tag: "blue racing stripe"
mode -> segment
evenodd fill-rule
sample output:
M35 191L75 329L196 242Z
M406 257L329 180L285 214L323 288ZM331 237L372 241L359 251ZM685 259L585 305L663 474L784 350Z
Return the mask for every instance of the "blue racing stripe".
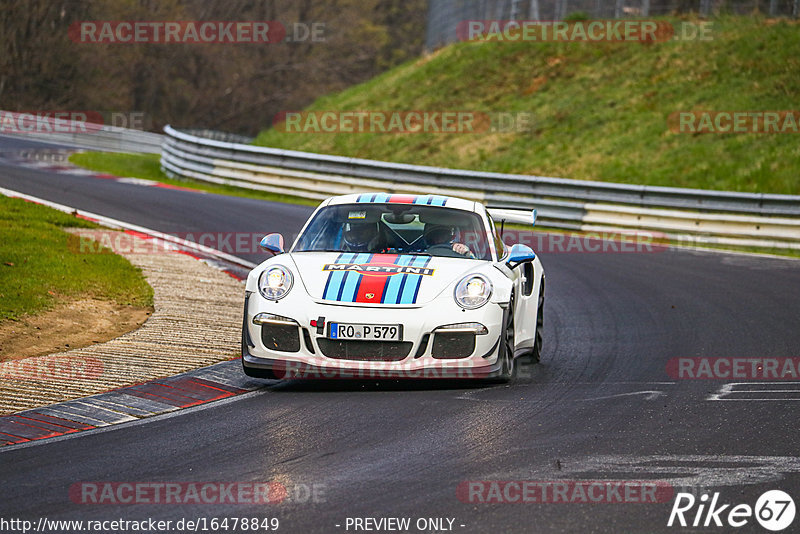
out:
M402 287L398 303L401 304L411 304L415 303L422 275L414 274L407 274ZM420 256L416 256L410 264L410 266L419 267L426 265L430 261L430 257Z
M386 284L383 297L381 302L388 304L395 304L399 303L399 298L402 279L404 279L406 275L398 275L397 274L390 276ZM395 262L396 265L401 266L407 265L416 257L408 255L402 255Z
M359 283L363 277L360 273L352 271L348 271L345 276L337 299L335 300L342 302L354 302L356 296ZM368 263L372 257L372 254L364 253L357 255L350 263L361 264Z
M384 193L373 193L371 194L361 194L357 199L357 203L385 203L390 196Z
M401 304L405 304L409 303L412 304L416 303L422 279L422 275L409 275L410 279L406 286L406 290L403 294L403 299L401 300ZM417 259L424 259L420 266L426 267L429 263L432 257L421 257ZM406 302L406 300L410 300L410 302ZM416 267L419 264L415 264Z
M403 295L409 275L404 273L401 277L398 291L398 295L395 304L401 304Z
M329 273L328 280L327 280L323 295L323 299L328 300L337 300L337 296L339 295L344 277L348 273L340 271L334 271ZM343 253L339 255L334 263L351 263L351 258L354 254Z

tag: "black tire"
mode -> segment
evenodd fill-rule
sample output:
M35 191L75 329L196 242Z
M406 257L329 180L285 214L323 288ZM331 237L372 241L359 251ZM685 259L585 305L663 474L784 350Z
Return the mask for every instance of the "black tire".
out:
M514 351L515 329L514 318L514 306L515 304L513 292L508 307L504 323L504 327L501 336L499 354L502 364L501 371L497 378L498 382L505 383L509 381L513 378L515 370Z
M543 346L544 320L544 300L545 282L543 277L540 286L537 310L537 314L535 338L534 346L530 354L531 363L538 363L541 358Z

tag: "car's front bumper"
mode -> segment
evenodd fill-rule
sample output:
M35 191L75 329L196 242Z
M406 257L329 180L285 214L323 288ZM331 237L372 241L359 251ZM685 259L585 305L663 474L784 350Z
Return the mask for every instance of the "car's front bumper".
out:
M463 310L454 303L452 298L438 300L426 307L381 309L373 307L345 306L308 301L300 306L281 301L277 304L266 300L254 293L246 297L242 341L243 367L258 371L270 371L279 378L385 378L389 379L400 378L422 379L427 378L492 378L500 373L502 365L499 358L500 335L504 309L499 304L489 303L477 310ZM404 356L387 360L371 359L368 349L374 346L377 350L381 342L369 341L357 342L359 357L353 358L339 354L331 357L331 342L327 340L329 322L375 324L403 324L402 340ZM267 346L262 338L262 325L252 323L258 313L269 313L295 321L297 340L287 345L291 350L276 350ZM436 328L449 324L478 322L487 328L488 333L474 336L473 344L460 353L452 348L446 359L441 356L443 338L435 338L440 332ZM325 327L318 328L311 323L324 317ZM435 344L439 352L439 357L434 357ZM283 331L292 332L288 326Z

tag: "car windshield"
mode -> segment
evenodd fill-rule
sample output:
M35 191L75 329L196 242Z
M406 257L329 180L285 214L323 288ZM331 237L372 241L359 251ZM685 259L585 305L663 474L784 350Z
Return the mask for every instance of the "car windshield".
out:
M490 244L480 217L475 213L450 208L410 204L381 203L362 204L330 205L320 210L298 239L291 252L319 251L400 254L418 254L486 260L491 260Z

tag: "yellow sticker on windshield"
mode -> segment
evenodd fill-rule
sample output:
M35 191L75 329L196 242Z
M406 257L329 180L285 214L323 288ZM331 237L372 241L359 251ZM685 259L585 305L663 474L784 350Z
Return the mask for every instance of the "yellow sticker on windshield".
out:
M365 219L366 217L366 211L350 211L348 215L348 219Z

